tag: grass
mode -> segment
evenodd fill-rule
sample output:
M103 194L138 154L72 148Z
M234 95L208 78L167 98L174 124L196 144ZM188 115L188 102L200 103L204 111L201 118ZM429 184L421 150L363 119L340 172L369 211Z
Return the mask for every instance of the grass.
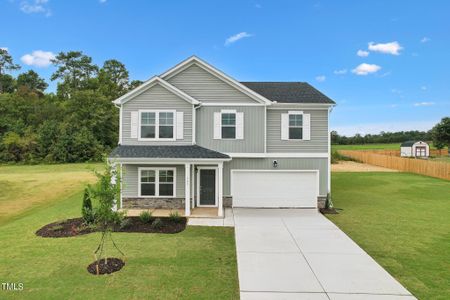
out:
M0 225L6 222L10 219L30 212L38 207L48 205L64 196L72 194L80 190L85 184L94 182L96 177L92 170L102 168L101 164L56 164L54 165L36 165L20 166L10 165L0 166L0 185L2 188L0 195Z
M93 276L87 272L86 267L94 260L93 253L100 239L100 233L94 233L77 237L56 239L36 237L34 232L44 225L54 221L79 216L82 196L82 186L74 187L71 182L65 181L58 196L53 197L46 203L43 199L28 206L29 213L20 212L0 225L0 239L2 243L0 250L0 277L2 282L21 282L25 285L23 291L0 291L1 299L15 298L38 299L209 299L239 299L234 235L233 228L190 227L178 234L114 233L115 241L125 253L126 264L122 270L111 275ZM64 166L29 166L0 167L0 172L4 175L6 167L15 176L23 175L44 174L46 169L49 177L78 169L83 169L85 165L68 165ZM19 202L29 203L28 198L20 196L23 192L13 187L8 192L10 197ZM50 186L46 180L42 180L42 186L36 185L37 191L63 184L56 181ZM113 251L112 244L107 244L109 256L121 257L117 251Z
M334 173L332 177L333 191L333 200L336 207L345 209L338 215L327 216L342 229L417 297L421 299L450 299L450 182L414 174L400 173Z
M450 156L437 156L439 157L435 157L429 158L433 161L440 162L445 162L450 163Z

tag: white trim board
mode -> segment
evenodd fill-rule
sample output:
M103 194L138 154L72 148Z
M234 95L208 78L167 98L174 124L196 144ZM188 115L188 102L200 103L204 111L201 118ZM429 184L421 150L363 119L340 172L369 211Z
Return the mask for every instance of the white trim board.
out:
M199 67L230 85L248 96L254 100L265 105L271 105L272 101L269 100L261 95L250 89L236 80L206 62L195 56L191 56L159 76L164 79L169 79L190 66L194 64Z
M329 157L328 153L324 152L320 153L289 153L283 152L285 153L226 153L224 154L228 155L233 158L327 158Z

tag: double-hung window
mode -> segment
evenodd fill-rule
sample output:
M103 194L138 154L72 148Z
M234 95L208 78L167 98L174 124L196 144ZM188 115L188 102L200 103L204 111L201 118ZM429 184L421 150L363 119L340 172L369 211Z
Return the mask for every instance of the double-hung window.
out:
M165 169L151 168L139 168L139 196L146 197L175 197L175 169L171 169L163 168Z
M146 140L151 139L156 139L154 140L163 139L170 140L174 139L174 112L170 111L142 111L140 114L140 139Z
M289 139L291 140L295 140L299 139L299 140L303 139L303 114L289 114Z
M222 139L235 139L236 137L236 113L222 113L221 116L221 135Z

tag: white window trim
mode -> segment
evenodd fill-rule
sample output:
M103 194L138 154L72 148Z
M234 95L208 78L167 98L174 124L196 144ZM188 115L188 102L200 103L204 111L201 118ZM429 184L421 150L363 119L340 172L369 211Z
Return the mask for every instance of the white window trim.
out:
M138 197L143 198L176 198L176 168L168 167L138 167ZM154 170L155 172L155 196L141 195L141 171L145 171L146 170ZM165 171L166 170L173 171L173 195L171 196L164 196L166 195L160 196L159 193L159 171L162 171L161 170Z
M303 125L304 127L303 120L303 111L288 111L288 116L293 115L302 115L302 125L301 127L297 126L292 127L293 128L301 128L302 130L302 138L300 139L291 139L290 136L290 131L289 129L291 128L290 124L289 123L289 117L288 120L288 129L287 127L288 133L288 141L303 141Z
M237 111L235 110L221 110L220 113L220 121L221 139L224 140L237 140L236 135L237 137L237 123L236 125ZM225 114L234 114L235 116L235 122L234 126L232 125L223 125L222 122L222 115ZM235 129L235 137L233 138L224 138L222 132L223 127L234 127Z
M139 110L138 113L139 114L138 119L139 119L138 124L138 141L175 141L176 139L176 110ZM171 138L159 138L159 113L160 113L163 112L173 113L173 137ZM142 113L147 113L145 112L155 113L155 138L142 138L141 135L141 119Z

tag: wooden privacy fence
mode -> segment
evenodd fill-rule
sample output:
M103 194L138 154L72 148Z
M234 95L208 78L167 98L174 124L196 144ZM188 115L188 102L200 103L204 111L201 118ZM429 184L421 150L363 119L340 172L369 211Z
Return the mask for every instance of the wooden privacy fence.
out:
M400 150L381 150L376 149L372 150L362 150L360 151L365 151L372 152L377 154L395 156L400 156ZM430 149L430 156L443 156L448 155L448 150L446 149L437 150L435 149Z
M373 151L344 150L337 150L340 154L362 162L374 165L402 171L420 174L443 179L450 180L450 163L444 162L438 162L421 159L408 158L404 158L390 155L386 155L372 152Z

